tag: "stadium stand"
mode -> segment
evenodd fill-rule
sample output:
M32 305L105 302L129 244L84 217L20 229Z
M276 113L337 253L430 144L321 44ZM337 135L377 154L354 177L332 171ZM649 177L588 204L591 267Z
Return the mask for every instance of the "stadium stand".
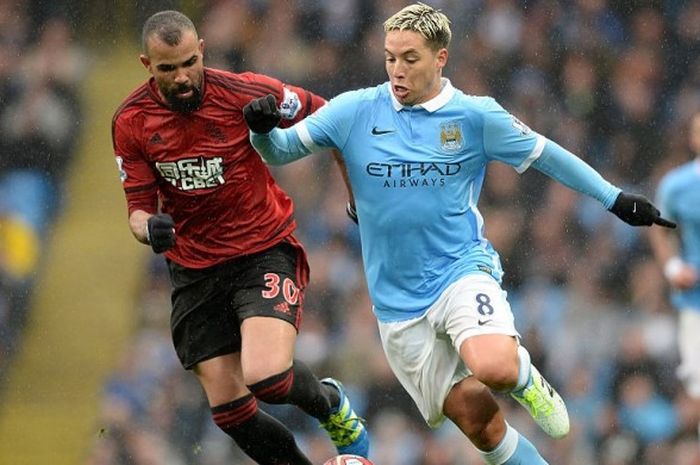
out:
M64 199L64 184L66 172L71 166L77 138L81 130L81 104L78 91L85 74L88 61L84 52L72 39L69 26L66 21L56 18L43 24L35 37L30 35L30 18L20 6L12 4L0 20L0 71L0 161L0 385L3 380L4 368L11 360L21 342L21 333L27 317L29 303L55 217L60 213ZM2 24L2 19L13 19L13 24Z

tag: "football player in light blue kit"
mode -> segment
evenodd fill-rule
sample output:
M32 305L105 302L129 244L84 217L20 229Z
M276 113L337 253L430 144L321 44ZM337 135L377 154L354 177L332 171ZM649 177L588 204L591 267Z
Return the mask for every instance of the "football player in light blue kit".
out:
M700 268L700 110L691 117L689 128L689 145L695 156L693 160L672 170L661 179L657 192L657 199L659 207L663 213L678 223L680 227L677 235L659 228L652 228L649 235L651 244L658 262L663 266L664 273L672 289L671 300L679 312L678 329L678 340L681 362L678 371L679 378L683 381L686 391L693 401L700 435L700 337L700 282L699 278Z
M530 362L529 354L519 343L510 306L500 285L502 273L499 257L483 234L483 219L477 208L487 163L497 159L522 172L532 166L570 187L595 198L627 222L634 225L671 224L660 218L658 210L644 197L622 193L581 160L518 121L490 98L466 96L442 76L451 34L446 15L421 3L406 7L384 22L386 66L390 81L378 87L343 93L312 115L288 130L275 129L280 116L273 96L254 100L242 110L251 131L251 142L269 164L286 164L323 147L339 149L343 154L356 208L350 210L359 220L365 274L385 353L394 373L412 397L429 425L435 427L448 417L467 435L489 465L546 464L533 445L507 424L489 389L508 393L526 407L540 427L552 437L564 437L570 429L565 403Z

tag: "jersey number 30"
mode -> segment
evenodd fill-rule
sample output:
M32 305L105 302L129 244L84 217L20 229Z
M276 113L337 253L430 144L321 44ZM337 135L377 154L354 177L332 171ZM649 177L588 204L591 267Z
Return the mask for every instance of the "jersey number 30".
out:
M266 289L262 291L262 298L271 299L278 297L281 289L284 299L291 305L296 305L299 297L299 290L291 279L286 277L282 281L282 285L280 286L281 277L275 273L266 273L264 276Z

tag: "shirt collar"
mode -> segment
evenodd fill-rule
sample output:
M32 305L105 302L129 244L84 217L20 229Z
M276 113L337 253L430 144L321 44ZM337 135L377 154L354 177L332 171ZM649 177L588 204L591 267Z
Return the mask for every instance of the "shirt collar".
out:
M431 113L438 110L448 103L455 93L455 89L448 78L442 77L441 80L441 89L439 94L427 101L414 106L414 108L422 108ZM402 105L396 98L393 93L393 90L390 83L388 85L393 107L397 112L412 107Z

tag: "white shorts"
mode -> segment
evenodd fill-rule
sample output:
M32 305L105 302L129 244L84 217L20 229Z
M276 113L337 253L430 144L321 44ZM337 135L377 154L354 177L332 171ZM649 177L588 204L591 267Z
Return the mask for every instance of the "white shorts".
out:
M379 330L383 346L388 362L397 378L412 398L430 427L437 427L444 421L443 404L451 388L457 383L471 374L460 358L459 347L469 337L484 334L501 334L519 337L514 325L514 318L507 298L507 294L494 279L484 274L472 274L464 277L449 286L422 317L405 321L385 323L379 322Z
M677 371L678 377L683 383L689 396L700 400L700 336L700 312L694 309L687 309L679 311L678 332L679 330L678 341L681 363Z

